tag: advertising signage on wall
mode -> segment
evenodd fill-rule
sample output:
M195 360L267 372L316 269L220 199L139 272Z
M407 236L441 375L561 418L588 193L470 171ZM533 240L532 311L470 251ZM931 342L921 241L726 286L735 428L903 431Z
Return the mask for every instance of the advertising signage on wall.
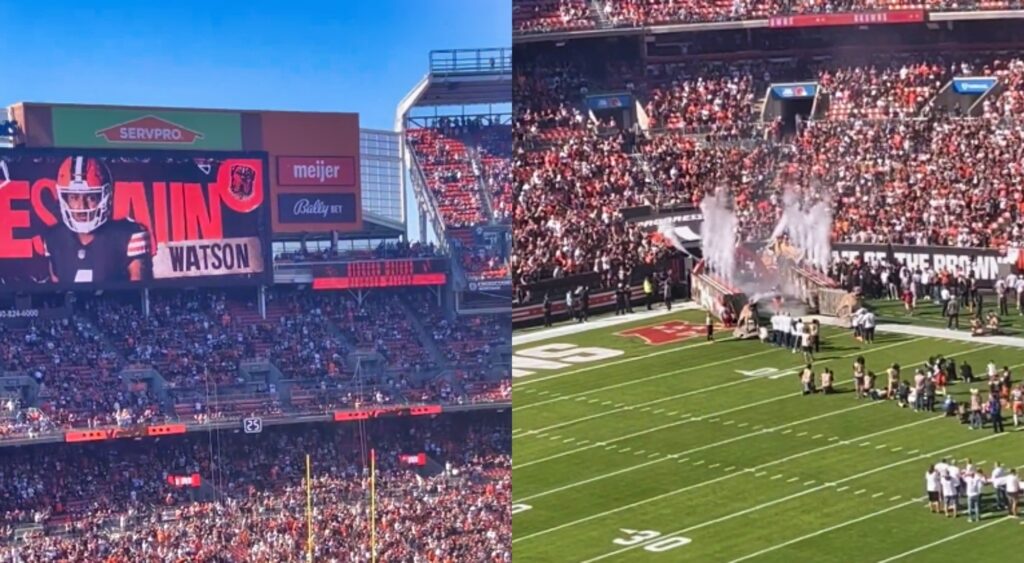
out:
M1024 272L1024 251L1014 249L1004 252L993 249L894 245L890 247L882 245L838 243L832 245L832 254L834 258L849 259L859 258L869 262L876 261L881 262L891 258L913 269L929 267L938 270L944 269L968 271L973 271L978 280L988 287L1000 276L1009 272L1014 267Z
M360 135L358 114L269 111L243 111L136 107L63 105L39 103L22 103L11 106L10 112L23 128L24 148L88 148L190 151L260 151L270 155L266 183L272 230L278 234L301 233L358 232L363 229L360 175ZM347 209L355 211L354 219L346 215L335 222L319 219L302 222L293 205L278 205L291 198L277 197L283 194L306 196L325 196L321 203L333 205L327 200L344 193Z
M278 219L280 223L298 223L346 224L354 222L357 215L355 194L285 193L277 195Z
M243 149L242 138L241 117L240 113L173 110L101 108L54 106L51 113L54 147L175 149L194 150L199 149L239 151Z
M318 290L341 289L357 289L437 285L443 285L447 282L446 269L446 259L421 259L383 260L316 265L313 266L313 288Z
M262 147L272 155L273 225L275 233L357 232L362 230L362 209L359 167L359 122L357 114L330 114L279 112L262 112L260 116Z
M0 153L0 290L92 289L265 282L271 276L266 160L265 153L205 153L72 149L15 149Z

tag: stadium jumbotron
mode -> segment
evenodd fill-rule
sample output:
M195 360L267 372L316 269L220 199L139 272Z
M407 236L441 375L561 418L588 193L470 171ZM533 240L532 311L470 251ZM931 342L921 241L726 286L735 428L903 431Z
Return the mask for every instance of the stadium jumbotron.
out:
M939 561L952 557L1016 559L1024 552L1024 531L1017 516L1024 433L1024 168L1024 44L1019 33L1020 2L870 1L779 2L537 1L514 3L513 304L513 550L518 561L787 561L842 562Z

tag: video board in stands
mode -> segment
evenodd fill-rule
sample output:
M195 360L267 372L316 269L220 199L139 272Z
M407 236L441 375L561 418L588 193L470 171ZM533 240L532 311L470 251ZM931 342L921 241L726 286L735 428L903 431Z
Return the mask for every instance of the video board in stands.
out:
M427 258L417 259L361 261L332 264L319 264L313 266L313 288L317 290L344 289L360 289L394 287L443 285L447 282L447 264L444 259Z
M0 291L52 291L58 289L102 289L266 283L272 275L266 153L257 152L186 152L92 149L14 149L0 151Z

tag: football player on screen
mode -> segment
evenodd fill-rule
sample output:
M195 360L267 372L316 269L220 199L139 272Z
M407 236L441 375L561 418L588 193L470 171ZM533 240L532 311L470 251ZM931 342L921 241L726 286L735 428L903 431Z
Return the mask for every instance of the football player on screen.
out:
M59 168L56 186L62 222L50 227L43 235L45 252L49 259L50 279L53 283L85 283L140 281L150 277L151 261L149 250L149 234L143 226L128 219L112 220L113 196L113 182L109 169L102 161L95 157L73 156L65 159Z

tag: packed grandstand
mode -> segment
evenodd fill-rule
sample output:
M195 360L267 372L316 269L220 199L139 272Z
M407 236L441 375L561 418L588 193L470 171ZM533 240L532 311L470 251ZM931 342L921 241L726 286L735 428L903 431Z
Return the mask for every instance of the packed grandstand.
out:
M917 10L948 12L1022 9L1020 0L713 0L709 1L689 0L598 0L591 2L584 0L523 0L514 2L513 17L513 30L522 33L589 30L599 28L641 27L671 24L693 24L767 19L776 16Z
M574 286L573 275L598 275L602 283L625 276L637 283L636 271L656 269L676 252L661 233L629 218L629 209L695 209L709 193L728 192L738 221L739 241L765 242L780 219L783 192L796 191L804 207L826 199L834 209L833 243L988 249L994 253L1024 247L1023 126L1018 118L1024 102L1024 54L1013 21L983 20L936 30L924 25L879 25L857 29L816 28L703 31L650 36L643 42L613 37L579 38L558 49L533 41L517 45L514 176L516 245L512 265L519 303L538 303L553 287ZM822 11L891 6L903 3L792 2ZM964 81L984 88L969 95L959 91ZM680 7L678 2L642 2L634 5ZM1003 3L971 3L970 9L997 8Z
M511 398L508 251L511 214L511 127L508 115L409 120L401 132L375 135L374 156L389 155L394 185L362 185L363 197L391 198L383 208L401 209L399 174L414 175L429 242L410 242L404 217L383 217L363 205L361 226L340 214L331 225L308 223L305 213L331 214L341 207L282 170L278 159L294 159L300 172L324 162L277 153L306 154L307 147L265 148L264 159L232 163L231 194L252 205L234 207L256 213L273 191L300 199L293 206L265 210L267 220L245 234L263 249L272 271L189 283L174 279L131 278L136 287L91 278L101 271L85 260L105 249L80 241L123 219L125 183L132 171L118 166L129 161L146 174L144 198L160 199L155 183L178 173L158 166L175 161L203 181L225 156L212 150L207 158L135 158L111 146L77 157L77 148L32 144L56 106L24 103L10 109L13 147L0 151L7 194L19 197L19 184L35 175L51 179L44 154L68 152L55 189L105 193L95 225L80 226L84 213L72 206L47 224L46 211L17 204L2 211L32 217L27 230L20 215L0 219L13 237L0 244L4 267L0 273L0 504L0 559L24 563L50 561L125 563L131 562L432 561L511 561L511 444L508 418ZM26 281L23 271L53 258L50 252L32 252L20 263L11 239L29 240L40 227L63 233L66 226L79 245L76 287L51 276ZM312 128L331 129L322 152L350 157L361 135L352 114L288 114L285 127L302 128L301 145ZM158 115L171 124L189 111L173 108L127 109L102 107L68 109L104 119L130 112ZM135 217L160 244L179 232L156 216ZM261 174L235 174L241 168L256 169L278 161L274 184L243 184ZM225 222L217 228L190 237L213 240L249 226ZM196 192L224 187L218 180L194 184ZM460 297L488 292L490 300Z

